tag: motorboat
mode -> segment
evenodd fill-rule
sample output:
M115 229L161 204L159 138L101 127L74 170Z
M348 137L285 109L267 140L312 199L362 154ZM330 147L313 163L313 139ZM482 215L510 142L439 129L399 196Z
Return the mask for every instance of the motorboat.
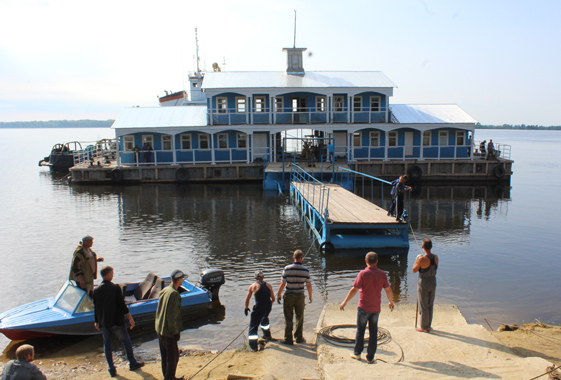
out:
M12 340L21 340L59 335L93 335L101 333L94 326L94 303L88 294L77 286L74 281L67 280L55 296L20 306L0 314L0 332ZM171 283L170 277L161 278L151 272L143 282L119 284L123 291L124 299L135 322L133 332L147 326L153 328L158 304L158 298L160 291ZM219 269L209 269L202 272L199 284L194 284L185 278L178 290L181 296L182 314L184 322L207 316L210 312L213 301L217 301L220 287L225 281L224 272Z

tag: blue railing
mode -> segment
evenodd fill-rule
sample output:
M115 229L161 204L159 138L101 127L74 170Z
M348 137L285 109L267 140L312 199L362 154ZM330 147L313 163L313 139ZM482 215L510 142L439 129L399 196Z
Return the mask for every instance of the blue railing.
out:
M302 168L296 164L291 164L291 187L293 182L294 183L304 184L303 188L298 190L312 206L318 205L319 210L317 210L324 223L328 216L329 196L330 188L323 183L316 179Z

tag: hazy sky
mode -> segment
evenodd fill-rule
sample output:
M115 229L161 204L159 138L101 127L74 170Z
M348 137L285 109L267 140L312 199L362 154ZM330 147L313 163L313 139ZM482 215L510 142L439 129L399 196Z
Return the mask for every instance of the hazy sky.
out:
M294 9L298 10L297 46L309 48L304 60L305 70L381 70L397 85L390 103L431 104L457 104L483 124L520 124L561 125L561 114L558 103L561 99L561 0L520 1L516 0L400 0L334 1L248 0L166 1L0 0L0 121L17 121L63 119L115 119L124 106L155 106L165 90L183 90L184 77L194 68L194 28L198 27L202 66L210 70L213 62L226 62L226 71L281 71L286 69L286 59L282 49L293 45Z

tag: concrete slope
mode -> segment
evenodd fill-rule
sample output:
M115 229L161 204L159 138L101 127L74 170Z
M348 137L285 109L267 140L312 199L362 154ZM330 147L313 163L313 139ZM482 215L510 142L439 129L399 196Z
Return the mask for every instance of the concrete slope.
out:
M391 335L391 342L378 346L376 355L377 363L369 366L365 361L366 349L363 353L363 361L357 361L349 357L353 352L352 347L342 347L333 345L320 336L317 340L318 363L325 379L392 379L396 378L437 379L467 378L474 379L528 379L543 373L550 363L541 358L520 358L509 348L504 346L480 325L468 325L456 306L446 305L435 306L433 324L433 330L430 334L414 331L415 305L400 303L392 313L384 303L378 325L388 330ZM345 311L340 311L338 303L326 305L318 322L318 329L326 326L356 323L356 304L349 304ZM334 332L337 336L354 338L355 329L341 329Z

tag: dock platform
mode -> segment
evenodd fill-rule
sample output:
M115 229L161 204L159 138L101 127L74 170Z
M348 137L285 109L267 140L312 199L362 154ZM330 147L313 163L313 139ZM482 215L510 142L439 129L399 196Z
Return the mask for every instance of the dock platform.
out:
M320 182L307 173L297 169L292 175L290 186L290 193L291 197L317 238L321 249L390 248L409 248L408 234L409 222L399 222L387 215L387 211L373 203L336 184L328 184Z

